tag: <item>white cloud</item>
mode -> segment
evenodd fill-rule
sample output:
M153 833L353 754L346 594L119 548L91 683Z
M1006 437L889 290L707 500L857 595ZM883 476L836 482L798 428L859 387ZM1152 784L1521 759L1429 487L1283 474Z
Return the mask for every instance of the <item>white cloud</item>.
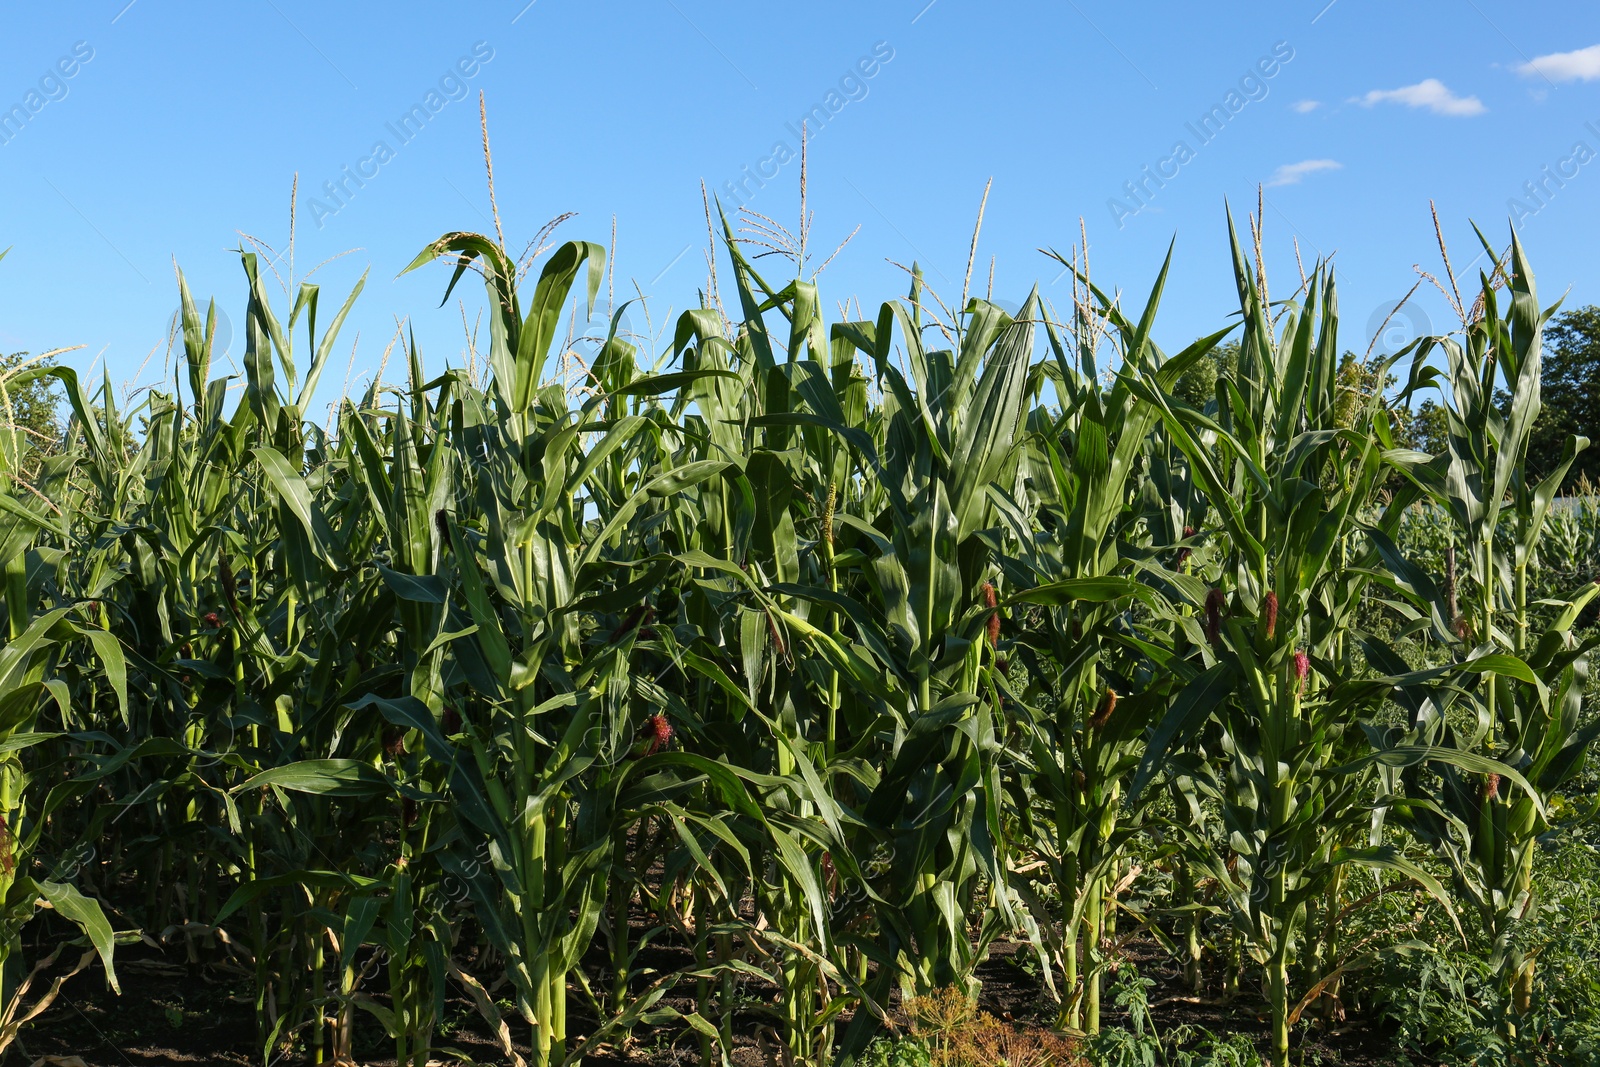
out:
M1332 159L1312 159L1278 167L1265 184L1270 187L1298 184L1308 175L1323 171L1342 169L1342 164Z
M1417 84L1390 90L1373 90L1361 97L1355 98L1354 102L1370 107L1380 103L1394 103L1413 108L1425 108L1436 114L1460 117L1476 116L1484 113L1487 109L1476 96L1461 97L1454 94L1439 79L1429 78Z
M1301 114L1305 114L1315 110L1321 106L1320 101L1306 99L1297 102L1292 105L1292 109L1296 112Z
M1519 73L1525 76L1541 76L1556 82L1579 81L1590 81L1600 79L1600 43L1589 47L1569 52L1539 56L1517 68Z

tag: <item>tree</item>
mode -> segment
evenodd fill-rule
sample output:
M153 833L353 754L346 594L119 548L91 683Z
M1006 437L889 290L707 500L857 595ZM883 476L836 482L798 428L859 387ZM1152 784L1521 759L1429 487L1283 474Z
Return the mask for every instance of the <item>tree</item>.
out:
M1409 447L1437 456L1447 448L1448 424L1445 408L1433 399L1427 399L1413 412L1409 422Z
M1218 368L1214 358L1201 358L1192 363L1179 377L1174 389L1175 395L1188 404L1203 411L1206 403L1215 397L1215 386L1218 379Z
M59 446L62 428L58 415L59 398L53 377L38 377L19 383L16 378L24 368L51 364L49 360L29 362L27 352L0 355L0 441L4 454L0 459L0 469L11 469L14 462L25 478L36 466L40 456L55 451Z
M1558 465L1568 437L1575 435L1588 437L1594 442L1589 449L1579 454L1567 477L1564 488L1570 488L1585 476L1590 482L1600 481L1600 307L1590 305L1560 314L1545 328L1540 384L1542 408L1531 435L1526 459L1530 478L1540 478Z
M1208 356L1193 363L1181 374L1174 388L1175 395L1191 406L1203 410L1208 402L1214 400L1216 384L1220 376L1231 376L1236 369L1240 346L1237 340L1222 343L1211 351Z

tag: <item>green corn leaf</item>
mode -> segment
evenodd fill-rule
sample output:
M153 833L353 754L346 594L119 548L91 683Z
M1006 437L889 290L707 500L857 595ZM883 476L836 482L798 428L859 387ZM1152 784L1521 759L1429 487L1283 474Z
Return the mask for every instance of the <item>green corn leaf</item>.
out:
M274 787L296 792L343 797L366 797L393 794L395 787L388 777L368 763L349 759L312 759L287 764L262 771L232 789L236 793L261 788Z
M80 928L88 938L106 969L108 981L114 992L120 993L120 986L113 965L115 934L98 901L85 896L70 884L43 881L36 883L39 893L57 912Z

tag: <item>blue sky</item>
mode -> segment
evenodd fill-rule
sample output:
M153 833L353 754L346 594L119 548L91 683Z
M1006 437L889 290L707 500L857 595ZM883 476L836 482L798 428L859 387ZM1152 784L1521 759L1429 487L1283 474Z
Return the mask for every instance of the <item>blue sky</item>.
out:
M993 256L995 298L1015 303L1036 280L1046 296L1064 302L1070 285L1036 248L1071 248L1085 220L1094 277L1140 305L1172 237L1178 245L1157 339L1175 346L1226 323L1234 302L1225 241L1224 200L1242 216L1266 183L1265 245L1278 296L1293 290L1295 237L1306 260L1337 252L1345 347L1365 351L1373 323L1416 282L1413 263L1438 273L1428 202L1435 199L1458 269L1478 252L1469 219L1502 243L1514 212L1547 302L1570 288L1570 304L1600 301L1595 252L1600 216L1600 20L1591 0L1529 0L1513 12L1485 0L1067 3L900 0L777 6L692 0L313 3L303 0L100 0L8 6L0 54L0 234L0 351L85 345L66 360L82 368L100 359L119 387L158 383L176 294L172 262L236 324L245 308L239 230L283 248L293 175L300 175L295 278L332 256L355 250L318 270L326 308L369 266L372 277L341 339L355 381L376 368L398 317L409 317L431 371L464 351L461 309L440 306L446 267L395 277L423 244L449 229L492 231L479 142L477 91L487 92L500 212L514 250L559 212L578 212L557 235L608 243L616 215L618 293L647 292L655 322L693 302L706 277L700 186L792 225L798 214L797 126L812 115L809 193L818 263L859 224L860 231L820 277L825 302L858 297L869 311L906 288L896 263L918 260L946 301L959 294L979 197L992 177L973 288L982 293ZM1452 324L1445 302L1426 285L1396 319L1390 340ZM343 386L342 365L325 374L325 393ZM463 285L471 317L480 293Z

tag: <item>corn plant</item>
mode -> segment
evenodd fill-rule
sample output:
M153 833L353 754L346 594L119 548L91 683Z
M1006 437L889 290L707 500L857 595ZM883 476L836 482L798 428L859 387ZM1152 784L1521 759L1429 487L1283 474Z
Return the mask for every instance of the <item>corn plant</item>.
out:
M1134 788L1142 789L1177 743L1196 736L1213 717L1220 731L1221 758L1194 779L1222 810L1224 841L1193 840L1194 858L1224 887L1237 929L1267 974L1276 1062L1288 1063L1289 1030L1296 1011L1290 975L1310 904L1350 862L1401 870L1444 900L1438 882L1388 844L1351 841L1370 817L1364 796L1376 762L1352 720L1372 716L1383 690L1345 670L1343 646L1377 549L1369 546L1356 560L1343 558L1347 539L1372 505L1383 464L1377 434L1348 429L1337 420L1337 308L1332 273L1315 269L1302 288L1303 303L1285 308L1281 333L1275 335L1260 281L1234 238L1234 260L1244 331L1237 369L1218 378L1215 417L1176 401L1147 382L1134 382L1134 393L1155 408L1208 498L1229 547L1214 585L1175 619L1195 651L1181 667L1186 680L1153 735Z
M1411 728L1418 741L1482 754L1519 771L1515 789L1497 768L1447 768L1431 779L1408 771L1403 789L1423 802L1407 806L1407 826L1440 855L1493 947L1492 965L1503 978L1508 1033L1531 1008L1536 950L1516 942L1516 923L1534 907L1533 874L1538 839L1549 830L1547 800L1582 769L1585 752L1600 728L1580 721L1592 639L1579 635L1574 623L1600 589L1588 580L1570 593L1535 602L1529 587L1560 485L1587 438L1571 436L1555 469L1536 485L1526 478L1524 464L1529 436L1539 412L1540 331L1556 309L1541 309L1523 249L1513 233L1508 263L1481 277L1481 298L1461 337L1425 338L1416 347L1411 389L1442 380L1450 436L1441 455L1397 454L1394 462L1447 513L1466 555L1466 592L1452 626L1451 662L1443 669L1454 691L1430 698L1420 693L1412 702ZM1465 725L1446 714L1459 701L1471 710ZM1431 587L1423 581L1413 582L1413 600L1424 601ZM1436 348L1445 356L1443 371L1425 362ZM1495 399L1497 385L1510 394L1502 407ZM1510 300L1503 315L1499 311L1501 286Z
M1121 371L1108 392L1099 389L1095 345L1100 330L1084 316L1101 314L1084 308L1075 315L1070 358L1054 323L1047 324L1063 411L1053 420L1036 410L1025 509L1015 505L1006 512L1017 553L1003 568L1019 589L1011 600L1036 606L1037 632L1025 626L1013 646L1026 662L1039 699L1047 705L1029 718L1032 791L1052 811L1049 819L1040 818L1022 805L1049 866L1060 909L1056 953L1065 986L1062 1024L1098 1032L1107 896L1143 809L1128 810L1123 786L1140 761L1144 735L1168 695L1157 673L1170 651L1165 629L1144 627L1135 621L1135 600L1149 606L1159 598L1138 576L1138 559L1118 552L1118 544L1141 538L1140 524L1152 523L1167 542L1173 515L1144 513L1142 472L1158 412L1134 397L1129 378L1140 373L1169 389L1186 366L1205 357L1219 336L1205 338L1169 361L1149 339L1168 270L1164 265L1139 323L1131 323L1112 307L1103 312L1121 338Z
M54 572L62 561L59 554L34 548L41 533L59 533L55 518L34 499L19 500L12 494L21 471L22 443L13 438L0 477L0 549L5 559L6 640L0 646L0 863L0 1051L10 1046L24 1024L51 1005L65 981L99 957L113 990L118 987L113 962L115 936L99 902L73 885L80 845L53 863L54 869L41 878L38 866L52 860L47 851L51 817L65 804L81 799L93 787L93 773L85 773L87 737L68 747L57 741L75 720L75 704L97 695L103 700L102 683L111 689L119 715L127 716L126 659L114 636L85 619L86 612L73 603L40 605L54 600ZM27 973L20 933L41 909L52 909L79 929L88 944L70 973L55 975L48 989L30 1005L25 999L33 983L57 961L66 943L36 961ZM96 670L81 677L66 652L75 644L87 645ZM88 824L91 837L101 831L101 819Z
M1584 718L1595 586L1582 582L1593 510L1555 511L1561 470L1535 486L1521 472L1537 401L1539 310L1519 245L1460 335L1420 344L1409 392L1442 382L1451 436L1439 457L1399 448L1384 359L1369 365L1341 353L1332 268L1319 263L1289 300L1269 301L1265 268L1233 242L1238 358L1219 358L1225 328L1169 355L1154 339L1170 258L1137 317L1080 271L1065 321L1035 293L1012 315L985 295L946 309L915 265L904 297L829 317L801 234L749 217L796 270L780 279L710 204L731 318L716 279L657 336L628 335L621 306L595 316L610 255L580 240L524 260L495 237L452 232L425 246L408 269L449 263L448 300L469 271L483 279L488 345L469 337L467 367L429 365L413 336L395 336L404 382L375 381L313 420L310 408L360 284L328 319L315 284L276 277L268 249L244 250L243 381L215 376L218 309L196 302L181 274L171 377L133 397L42 364L0 381L59 385L72 415L59 442L0 433L5 629L0 648L0 1045L54 994L31 997L19 932L46 903L85 935L79 970L113 958L102 893L152 942L249 978L264 1062L298 1047L317 1063L353 1059L358 1018L375 1017L409 1067L437 1059L447 1002L469 997L510 1063L575 1063L642 1027L669 1026L709 1064L730 1059L745 1027L785 1062L857 1062L907 998L978 996L980 966L998 938L1026 942L1067 1027L1094 1032L1121 941L1145 932L1176 949L1197 991L1205 978L1201 915L1225 915L1224 986L1262 978L1278 1064L1304 1012L1332 1017L1355 953L1342 928L1357 864L1381 891L1416 885L1451 919L1465 912L1491 944L1513 1034L1529 1014L1537 947L1522 942L1538 847L1599 730ZM663 942L693 957L680 971L649 973ZM1213 363L1220 369L1206 396L1180 384Z

